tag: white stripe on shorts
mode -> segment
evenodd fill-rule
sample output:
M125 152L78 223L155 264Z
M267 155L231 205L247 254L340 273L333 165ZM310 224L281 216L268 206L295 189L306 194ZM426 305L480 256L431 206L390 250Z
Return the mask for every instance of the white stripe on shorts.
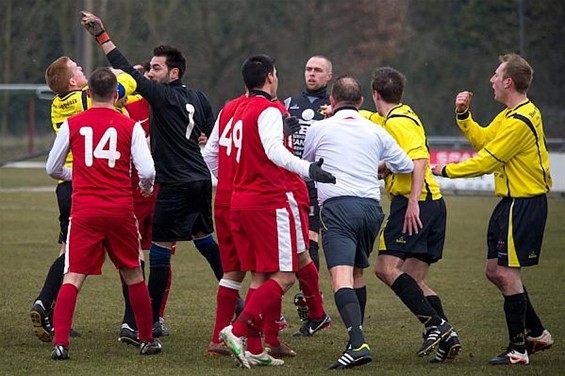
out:
M293 271L292 258L292 245L289 213L288 213L287 209L276 209L276 217L278 240L279 271L286 272Z
M295 220L295 226L297 241L297 253L300 254L307 250L306 249L305 241L303 235L301 219L300 217L298 204L294 197L293 192L287 192L287 196L292 214Z

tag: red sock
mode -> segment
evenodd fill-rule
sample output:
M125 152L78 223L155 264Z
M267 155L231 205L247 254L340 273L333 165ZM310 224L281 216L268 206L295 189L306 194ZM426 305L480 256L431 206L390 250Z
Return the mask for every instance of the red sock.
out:
M153 343L152 324L153 322L151 304L148 290L144 280L128 286L130 301L134 314L136 323L139 331L139 340L143 342L148 341Z
M311 262L298 271L299 286L305 297L308 308L309 318L313 320L320 320L324 318L325 312L319 286L319 274L313 262Z
M247 345L247 349L254 354L258 354L262 352L263 348L260 342L260 337L257 341L256 335L262 327L262 317L265 318L267 312L276 308L272 308L280 302L284 293L282 289L275 280L269 279L254 292L251 298L246 302L244 310L233 325L233 333L238 336L244 335L248 338Z
M241 337L242 336L247 336L247 326L246 321L253 319L245 312L249 302L254 294L257 290L253 288L248 288L245 298L244 305L244 310L241 312L239 317L242 317L247 318L239 323L237 322L241 320L233 321L233 328L232 332L237 336Z
M167 284L165 289L164 292L160 308L159 315L160 317L164 317L164 313L170 290L172 278L172 268L170 264L169 266L169 272Z
M234 314L238 298L238 290L219 285L217 293L216 317L214 330L212 337L212 342L219 343L219 332L224 328L230 324Z
M265 343L275 348L281 345L279 337L279 327L278 320L280 319L282 312L282 298L271 307L269 307L265 313L263 324L263 331L265 339Z
M69 344L69 336L72 325L72 321L77 300L78 290L74 285L67 283L62 285L57 297L54 313L54 324L55 336L53 341L54 345L62 345L68 348Z

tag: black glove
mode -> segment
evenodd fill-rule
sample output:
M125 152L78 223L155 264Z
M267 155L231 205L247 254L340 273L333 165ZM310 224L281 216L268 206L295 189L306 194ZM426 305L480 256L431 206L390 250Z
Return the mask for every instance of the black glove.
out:
M322 169L321 166L324 161L322 157L319 160L310 164L309 171L309 177L314 180L323 183L329 183L336 184L336 178L330 173Z
M283 132L285 140L288 136L289 136L300 130L300 124L298 118L294 116L289 116L288 114L284 114L286 115L283 115Z

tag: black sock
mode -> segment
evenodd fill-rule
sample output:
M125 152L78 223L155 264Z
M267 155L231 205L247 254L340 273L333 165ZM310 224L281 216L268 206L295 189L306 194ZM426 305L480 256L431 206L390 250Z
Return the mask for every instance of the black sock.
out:
M152 306L153 318L153 323L159 321L159 314L164 295L168 284L170 269L171 250L167 248L152 244L149 254L150 262L150 273L148 283L148 288Z
M442 320L441 318L433 308L423 294L423 292L414 279L406 273L402 273L394 282L391 287L391 288L401 300L418 319L423 324L427 327L440 325Z
M309 243L310 243L309 248L309 253L311 258L314 263L314 264L318 270L320 269L319 250L319 245L317 241L310 240Z
M124 300L125 308L122 323L128 324L129 327L134 330L137 330L137 327L135 319L134 314L129 298L129 290L127 285L122 277L122 289ZM141 261L141 266L144 280L145 280L144 265L144 261Z
M220 281L223 275L223 271L221 262L220 257L219 248L217 243L211 234L203 238L194 240L194 244L203 257L204 256L210 265L214 273L217 280Z
M530 336L537 337L541 335L545 329L539 317L536 313L532 304L525 286L524 287L524 293L526 297L527 302L526 313L525 326Z
M65 256L66 255L62 254L54 261L49 270L45 280L44 285L37 299L42 301L46 310L51 310L52 305L56 298L62 284L63 280L65 260Z
M522 353L525 353L525 321L527 301L525 293L516 294L508 296L504 296L504 309L509 336L510 347Z
M349 335L349 342L353 349L360 347L365 341L364 335L362 327L361 313L357 296L352 288L342 288L335 292L335 302Z
M429 295L431 296L426 296L426 298L432 307L440 317L446 321L450 321L447 318L443 309L442 303L440 298L436 295Z
M363 324L364 320L366 303L367 299L367 294L366 285L361 288L354 289L358 299L361 312L361 323Z

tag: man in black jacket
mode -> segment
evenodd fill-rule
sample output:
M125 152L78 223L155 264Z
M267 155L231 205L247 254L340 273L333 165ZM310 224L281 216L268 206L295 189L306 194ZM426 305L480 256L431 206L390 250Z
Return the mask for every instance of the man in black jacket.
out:
M150 275L148 285L152 303L155 336L167 335L166 329L159 319L159 312L169 278L170 270L171 249L177 241L194 240L195 245L211 265L217 278L220 279L223 273L220 262L218 246L212 235L213 231L213 223L211 205L212 196L211 175L200 153L199 138L202 134L209 136L214 124L214 117L209 101L203 93L189 88L181 82L186 66L185 58L179 50L170 46L159 46L154 48L147 79L131 65L111 41L100 19L91 13L82 11L81 22L84 28L95 37L113 67L129 73L137 82L137 91L150 103L150 134L151 148L156 170L156 182L160 187L155 206L153 225L153 242L149 252L150 266Z

